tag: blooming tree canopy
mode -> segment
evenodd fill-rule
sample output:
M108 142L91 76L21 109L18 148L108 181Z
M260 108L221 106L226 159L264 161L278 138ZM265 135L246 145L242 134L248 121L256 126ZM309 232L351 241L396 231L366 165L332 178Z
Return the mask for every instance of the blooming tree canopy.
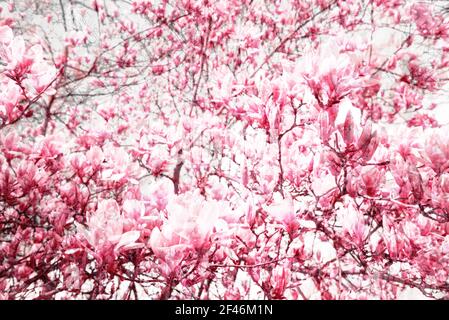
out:
M446 1L364 0L79 0L8 0L0 3L0 299L397 299L410 290L427 298L449 298L449 117L444 117L449 79L449 15Z

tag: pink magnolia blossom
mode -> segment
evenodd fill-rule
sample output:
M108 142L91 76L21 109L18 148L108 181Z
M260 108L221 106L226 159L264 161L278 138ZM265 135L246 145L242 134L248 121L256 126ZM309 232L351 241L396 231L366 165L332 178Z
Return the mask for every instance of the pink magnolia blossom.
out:
M116 201L112 200L104 200L99 203L97 210L93 214L88 217L87 228L80 226L80 230L84 235L86 239L95 251L101 252L101 250L106 249L112 245L115 252L143 247L142 243L136 242L140 237L140 232L135 230L125 231L125 218L120 211L120 209Z
M360 247L363 246L364 241L367 236L369 231L365 223L363 214L355 207L353 203L349 203L347 207L343 209L342 218L342 226L343 230L347 233L356 246Z
M152 232L149 240L149 244L156 256L166 263L169 269L169 273L174 272L180 267L181 263L188 259L188 255L195 251L201 254L209 249L212 243L213 234L226 226L226 223L218 217L222 214L226 214L226 210L230 210L223 204L216 201L199 201L192 202L192 195L187 194L180 197L172 198L167 207L167 218L163 223L161 227L155 227Z
M298 223L296 218L293 199L290 196L285 199L280 199L266 207L267 212L276 220L283 224L289 234L293 234L293 233L298 227Z

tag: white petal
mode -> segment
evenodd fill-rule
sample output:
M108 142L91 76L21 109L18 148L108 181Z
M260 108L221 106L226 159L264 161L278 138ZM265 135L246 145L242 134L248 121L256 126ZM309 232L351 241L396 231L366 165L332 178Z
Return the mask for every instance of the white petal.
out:
M140 232L138 231L131 231L124 233L121 237L119 242L116 246L116 250L122 247L131 245L135 243L139 238L140 236Z

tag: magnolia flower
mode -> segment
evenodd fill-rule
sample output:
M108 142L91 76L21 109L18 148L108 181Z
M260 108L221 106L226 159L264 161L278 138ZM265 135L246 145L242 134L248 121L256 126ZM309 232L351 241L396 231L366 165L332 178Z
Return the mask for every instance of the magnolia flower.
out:
M220 214L226 215L229 210L227 206L220 202L211 200L206 200L197 193L192 194L185 194L181 196L173 197L167 206L168 216L160 228L156 227L152 231L149 243L155 255L170 264L170 269L176 268L189 252L205 250L211 246L210 238L215 230L219 230L224 222L219 217Z
M359 75L357 71L357 66L354 62L354 56L346 53L341 53L335 43L327 43L320 46L317 52L312 52L305 57L301 64L298 64L296 72L303 75L305 82L310 89L313 95L318 100L320 108L331 108L333 104L337 103L348 94L362 85L363 80ZM335 114L333 114L331 121L335 120Z
M379 189L381 183L384 178L384 174L383 173L378 167L374 166L372 167L363 167L362 170L361 174L361 178L363 182L363 186L367 195L372 197L376 195L376 194Z
M0 26L0 60L5 64L7 64L7 69L11 70L15 68L17 65L23 58L25 51L25 43L22 37L14 37L12 30L7 26Z
M8 79L1 84L3 89L0 95L0 118L5 118L9 121L13 121L17 115L17 111L18 111L15 107L21 95L20 89L12 80Z
M123 211L125 216L129 218L131 218L137 221L145 215L145 206L143 202L138 200L132 199L128 199L123 202Z
M296 230L298 226L298 222L296 218L294 204L293 200L289 194L287 194L285 199L278 199L268 206L265 206L265 209L268 213L271 216L277 221L283 224L286 230L291 234Z
M0 43L4 45L9 45L12 41L14 36L12 31L10 27L8 26L0 26Z
M286 265L278 265L273 269L271 279L272 285L274 290L273 291L273 296L276 298L283 298L284 294L284 292L290 281L291 275L290 267L288 263L284 264Z
M94 249L99 252L112 246L115 252L118 252L142 247L144 244L136 242L140 237L140 231L132 230L127 232L124 230L125 218L121 213L118 203L114 200L111 199L107 200L101 200L96 211L87 218L87 228L78 225L79 230Z
M95 168L95 167L99 167L102 163L104 159L104 155L100 147L96 146L92 146L89 151L86 152L86 158L91 165Z
M0 26L0 64L5 66L6 70L14 77L21 79L21 87L24 88L29 97L34 97L43 94L52 95L56 92L51 86L57 75L56 68L45 62L43 56L43 48L39 45L35 45L30 48L26 47L23 37L14 37L11 29L7 26Z
M412 248L411 246L410 239L404 236L402 232L398 232L398 225L395 224L391 217L384 215L382 219L383 232L382 235L384 241L389 255L394 259L408 258L412 252ZM416 234L415 231L407 230L410 236L410 231Z
M103 179L110 181L121 181L122 179L126 179L131 169L130 167L131 163L130 155L123 149L114 147L110 145L103 150L104 157L106 161L104 164L105 170L102 171L102 175Z
M355 207L353 203L349 203L346 207L340 210L343 210L342 219L342 225L343 231L347 233L351 238L357 246L361 246L364 242L369 230L367 225L365 223L363 214Z
M449 168L449 143L447 143L446 133L440 130L432 133L426 140L424 149L421 153L422 158L428 166L429 165L435 172L439 173L443 172Z

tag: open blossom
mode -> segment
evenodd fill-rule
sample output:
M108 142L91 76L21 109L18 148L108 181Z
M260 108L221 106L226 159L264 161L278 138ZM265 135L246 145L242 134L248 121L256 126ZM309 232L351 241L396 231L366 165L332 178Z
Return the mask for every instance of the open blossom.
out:
M279 265L274 268L271 279L273 283L273 294L276 299L280 299L283 298L283 292L284 294L286 288L289 284L291 275L291 270L290 272L289 267L286 263L286 265Z
M365 239L368 234L368 229L365 223L365 219L362 213L357 209L353 203L350 203L340 210L342 210L342 225L343 231L349 235L354 244L361 247Z
M22 59L25 52L25 43L22 37L18 37L14 38L14 34L10 27L6 26L0 26L0 58L2 62L7 64L7 69L13 70Z
M375 196L381 184L384 177L383 172L378 168L374 166L375 167L369 168L365 167L362 169L361 176L366 194L369 196Z
M30 97L35 97L42 94L53 95L55 91L52 85L57 76L56 68L44 61L43 50L40 45L35 45L28 48L23 37L19 36L15 37L11 29L7 26L0 26L0 63L5 66L4 74L15 81L17 88L13 89L16 93L20 86L21 91L25 89L25 93ZM15 87L11 83L8 87ZM12 113L9 110L7 114ZM9 121L12 120L10 115ZM12 95L9 92L8 96ZM16 97L19 94L15 93Z
M116 253L123 251L142 247L144 245L137 241L140 237L140 232L136 230L125 231L126 224L125 217L120 211L119 206L115 200L103 200L98 205L97 210L88 217L87 227L79 226L79 230L94 249L96 251L100 252L111 248L111 246Z
M155 228L151 234L150 245L156 255L163 259L168 252L187 250L191 249L200 251L205 250L211 245L210 239L219 221L219 215L223 213L223 210L230 210L216 201L199 200L202 196L187 194L186 195L173 198L167 205L167 218L164 222L161 228ZM193 200L193 196L200 197ZM182 259L182 255L177 258Z
M427 139L425 143L424 150L421 151L421 155L426 164L428 164L434 171L438 173L443 172L449 168L449 144L444 137L444 131L439 130L432 133Z
M435 179L432 184L430 197L433 204L435 208L442 209L447 212L449 205L449 173L444 173L439 177Z
M2 86L6 88L0 95L0 118L6 119L9 122L14 120L16 115L16 111L15 107L17 104L21 96L20 88L10 79L5 79Z
M399 187L399 194L402 200L408 199L412 195L416 200L420 200L423 195L423 185L422 178L419 172L414 164L410 160L404 161L401 157L397 157L392 160L392 173L394 178L396 182Z
M121 182L125 180L129 179L129 175L133 173L133 166L130 160L130 155L124 150L120 148L116 148L109 144L103 151L104 160L102 166L104 169L102 172L103 176L101 177L105 180L117 182ZM102 155L97 155L100 157Z
M283 199L278 199L265 208L271 217L283 224L289 234L293 234L293 233L298 227L298 223L295 212L294 204L293 200L290 195Z
M346 53L340 53L335 43L328 43L321 46L316 54L309 54L301 67L304 68L303 74L306 82L312 93L318 101L320 107L327 109L331 116L331 121L335 120L336 113L333 110L333 105L340 102L344 97L357 88L363 85L363 78L358 74L354 62L354 57Z

